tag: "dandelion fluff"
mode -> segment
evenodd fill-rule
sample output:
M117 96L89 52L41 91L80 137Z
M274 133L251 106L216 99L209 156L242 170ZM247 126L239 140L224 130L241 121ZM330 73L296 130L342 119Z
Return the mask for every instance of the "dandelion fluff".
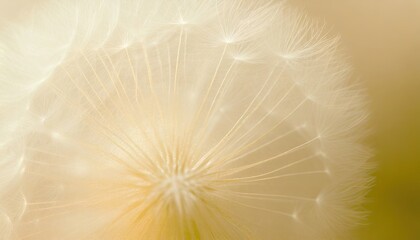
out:
M118 1L89 0L50 2L35 10L27 22L4 29L0 34L0 239L126 239L344 239L365 214L359 208L370 180L367 176L369 151L360 143L366 132L363 127L367 115L364 106L364 95L360 89L349 82L350 72L338 49L338 38L325 34L323 27L284 5L266 1L162 0Z

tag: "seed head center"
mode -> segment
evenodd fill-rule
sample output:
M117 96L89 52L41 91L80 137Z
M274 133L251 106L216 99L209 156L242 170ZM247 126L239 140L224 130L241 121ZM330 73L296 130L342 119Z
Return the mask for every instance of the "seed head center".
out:
M192 179L185 175L181 174L172 175L163 180L160 186L160 190L170 208L175 209L180 214L187 214L191 209L194 205L196 201L196 195L197 183Z

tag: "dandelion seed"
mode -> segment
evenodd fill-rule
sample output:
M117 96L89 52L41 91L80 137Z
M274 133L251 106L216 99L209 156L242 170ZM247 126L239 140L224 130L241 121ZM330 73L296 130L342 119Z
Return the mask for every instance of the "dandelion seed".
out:
M337 38L324 35L323 27L284 5L266 1L218 0L130 1L78 0L51 2L36 10L30 21L1 31L0 39L0 111L0 239L10 240L83 239L165 240L198 239L324 239L342 239L362 218L358 208L369 185L368 166L369 150L357 141L365 134L363 126L366 119L362 92L349 82L349 68L337 52Z

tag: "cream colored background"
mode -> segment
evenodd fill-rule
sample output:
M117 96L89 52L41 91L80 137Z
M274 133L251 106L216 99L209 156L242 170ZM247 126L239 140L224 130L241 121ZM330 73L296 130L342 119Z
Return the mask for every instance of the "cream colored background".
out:
M378 168L375 174L377 178L375 186L369 196L367 207L372 213L367 225L359 229L360 240L413 240L420 239L420 0L289 0L290 4L298 6L315 18L325 20L334 33L340 33L343 45L355 67L355 74L367 87L372 109L371 126L374 132L368 142L376 151L375 159L378 163ZM17 20L18 13L44 0L0 0L0 23Z

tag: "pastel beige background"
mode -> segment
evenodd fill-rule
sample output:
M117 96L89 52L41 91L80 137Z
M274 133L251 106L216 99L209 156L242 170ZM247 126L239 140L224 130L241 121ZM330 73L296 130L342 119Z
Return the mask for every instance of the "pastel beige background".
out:
M339 33L342 37L343 46L354 66L355 75L367 88L371 103L371 126L373 132L368 142L376 151L376 156L374 160L379 164L375 173L376 179L375 186L369 195L369 201L366 206L372 212L367 224L358 229L361 240L413 240L420 239L420 0L289 0L290 4L297 6L305 11L312 17L326 21L327 26L331 28L333 33ZM0 0L0 28L6 21L15 21L26 16L18 13L44 0Z

